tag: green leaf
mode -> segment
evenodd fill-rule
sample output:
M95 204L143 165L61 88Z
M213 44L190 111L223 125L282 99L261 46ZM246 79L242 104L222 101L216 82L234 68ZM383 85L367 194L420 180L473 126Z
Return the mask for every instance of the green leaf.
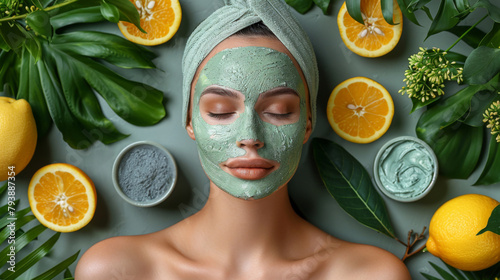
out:
M67 104L60 84L57 78L57 74L53 66L49 65L44 61L40 61L37 63L39 74L41 79L42 91L46 101L50 115L55 124L62 134L64 141L68 143L72 148L79 149L83 149L89 147L92 143L84 133L85 129L72 114Z
M0 279L6 280L15 279L21 275L30 268L48 253L56 242L60 236L60 232L58 232L52 236L52 237L39 247L33 251L21 260L16 263L16 268L14 273L8 270L0 275Z
M18 24L20 23L14 23L12 27L7 23L2 23L0 26L0 38L1 36L0 44L4 50L9 51L7 50L12 50L17 51L24 43L26 39L26 34L22 31L25 31L23 27Z
M331 1L329 0L313 0L316 5L322 10L325 15L328 13L328 9Z
M0 63L3 67L0 68L0 92L4 90L5 95L8 96L14 97L15 93L17 89L19 83L18 78L18 69L17 64L18 60L18 56L12 53L13 52L0 51Z
M51 45L58 50L73 56L79 55L103 59L108 62L123 68L156 68L152 60L158 56L151 51L143 47L133 43L121 37L112 34L90 31L78 31L60 35L52 40Z
M32 241L35 239L43 232L47 229L46 227L40 224L39 224L26 232L18 236L16 236L15 251L17 253ZM7 255L10 251L10 246L6 246L0 253L0 263L5 264L9 258L9 256Z
M500 204L493 209L493 210L489 218L487 226L485 228L478 232L477 236L478 235L485 233L486 231L490 231L496 234L500 235Z
M286 0L284 1L298 12L302 14L306 13L309 9L310 10L313 5L313 0Z
M109 4L107 1L103 0L101 5L100 7L100 11L104 18L109 21L114 23L118 23L120 18L120 13L118 9L115 5Z
M347 0L345 1L348 12L351 17L357 21L362 24L364 24L364 20L363 19L360 4L361 4L360 1L362 0Z
M451 274L447 272L443 269L431 262L429 262L436 272L438 272L438 274L446 280L455 280L455 278Z
M414 98L410 98L412 102L412 106L413 105L411 110L410 113L412 113L415 111L440 100L441 96L437 96L436 98L432 98L423 102L422 103L421 99Z
M484 125L483 118L483 114L486 110L491 104L493 102L500 99L500 95L495 91L480 91L473 96L471 100L471 109L466 115L464 120L462 120L465 124L476 127L480 127Z
M486 87L484 86L468 86L455 94L438 103L434 106L422 114L417 124L416 132L418 137L430 145L433 149L438 159L441 174L454 178L467 178L472 173L478 162L481 150L483 135L481 127L475 128L457 121L469 111L471 102L472 96ZM464 146L469 148L463 149Z
M492 28L488 34L482 39L479 45L481 46L485 46L493 48L499 48L500 46L500 23L495 22Z
M377 192L374 187L368 173L360 163L342 147L331 141L324 139L314 138L312 142L313 153L317 168L324 183L328 191L336 200L341 207L350 215L364 225L395 239L395 236L384 201Z
M452 125L443 129L439 130L438 134L432 136L431 140L422 139L427 142L435 152L438 159L440 174L451 178L464 179L469 177L476 167L482 150L483 130L481 127L472 127L459 122L457 122ZM422 137L418 132L417 136ZM467 146L467 149L462 148Z
M35 58L25 49L22 54L21 64L19 76L20 82L19 88L17 94L17 99L24 99L28 101L30 105L36 122L38 137L41 138L47 134L51 125L51 120L47 105L43 94L40 94L41 84L38 69L36 65Z
M481 41L486 34L478 28L474 28L468 32L465 36L463 36L461 40L473 48L477 48L479 45ZM471 26L456 26L452 28L447 30L448 32L452 33L458 37L462 36Z
M27 23L30 27L33 30L37 33L45 37L46 38L51 38L53 33L52 26L50 22L50 17L48 13L43 10L36 10L28 15L26 19Z
M4 227L0 232L0 244L1 244L6 240L7 240L11 232L12 231L16 232L16 231L29 222L35 219L35 216L31 215L27 215L20 218L15 221L13 221L14 223L14 227L12 228L8 226Z
M64 279L70 278L74 278L73 277L69 269L66 269L65 273L64 274Z
M440 280L439 278L432 276L426 273L421 272L421 276L422 275L428 280Z
M4 228L6 226L11 222L21 218L22 217L31 211L30 207L28 207L26 208L18 211L17 210L13 216L11 215L7 215L0 219L0 228Z
M145 32L140 25L140 18L137 9L132 2L128 1L118 0L107 0L109 3L117 7L120 12L120 20L129 22L134 24L137 28L143 32Z
M0 188L0 195L4 193L8 186L8 182L5 182ZM1 210L0 212L1 214Z
M57 265L38 276L32 279L33 280L50 280L54 278L69 267L72 263L76 261L80 252L79 250L78 252L68 258Z
M79 73L77 68L72 68L71 65L64 56L54 56L64 95L69 108L73 116L85 127L85 131L89 133L88 138L92 135L95 139L91 141L99 140L105 144L113 143L128 136L119 132L115 127L112 122L105 117L101 109L99 102L92 89Z
M88 23L99 22L105 20L100 11L100 6L91 6L89 7L85 7L73 9L65 12L56 14L50 18L52 26L56 30L62 27L78 23ZM84 2L85 1L80 1L77 3Z
M413 1L405 0L397 0L398 6L399 6L404 17L405 17L415 24L419 26L421 26L420 25L415 15L414 14L414 10L410 8L411 4Z
M450 51L445 54L445 58L449 60L450 61L455 61L457 64L462 65L464 64L467 58L468 57L462 54Z
M489 185L494 184L500 182L500 143L496 142L495 137L491 137L489 146L488 157L487 161L480 176L474 185Z
M446 30L450 29L456 25L460 21L456 16L460 13L456 9L455 5L453 0L442 0L438 11L433 21L426 37L427 38L433 35Z
M162 103L163 97L163 93L147 85L127 80L100 64L88 58L72 56L65 56L66 62L83 76L89 85L97 91L120 117L135 125L143 126L155 124L164 117L166 113Z
M481 46L471 52L465 63L463 73L464 77L464 81L469 84L474 85L484 84L491 80L492 78L500 72L500 49L496 48L492 48L484 46Z
M9 212L9 206L8 203L6 204L1 207L0 208L0 217L2 217ZM15 206L10 206L10 207L14 207L19 204L19 199L18 199L16 200L15 200L13 204ZM7 183L3 186L6 187L7 187Z
M473 6L473 8L477 8L480 7L485 8L488 13L488 14L495 22L500 23L500 8L492 4L491 4L489 0L478 0Z
M381 8L383 15L384 18L386 22L392 25L394 25L393 18L394 5L393 0L381 0ZM395 23L398 24L402 24L400 23Z

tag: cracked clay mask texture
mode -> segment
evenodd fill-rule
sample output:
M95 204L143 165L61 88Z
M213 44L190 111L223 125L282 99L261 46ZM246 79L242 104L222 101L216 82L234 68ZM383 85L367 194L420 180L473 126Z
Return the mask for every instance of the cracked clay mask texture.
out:
M299 163L306 129L307 119L306 97L305 86L296 67L287 55L270 48L260 47L240 47L223 50L210 59L201 71L197 82L195 86L192 115L192 124L202 165L209 178L217 186L228 193L236 197L246 199L252 198L257 199L268 196L289 180L293 175ZM221 125L210 125L202 118L199 107L200 98L202 91L211 85L215 85L239 91L244 95L244 110L233 123ZM296 91L300 98L300 116L298 122L277 126L263 121L254 108L260 94L278 87L287 87ZM245 155L246 151L238 147L236 141L256 139L264 143L264 146L257 150L260 157L281 163L279 168L265 177L258 180L245 180L235 177L221 169L220 164L230 158L235 158Z

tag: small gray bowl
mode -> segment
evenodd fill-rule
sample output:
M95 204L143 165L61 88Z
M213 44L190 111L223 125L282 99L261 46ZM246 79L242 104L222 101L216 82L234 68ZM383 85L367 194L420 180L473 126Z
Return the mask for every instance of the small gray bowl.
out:
M428 194L431 190L435 184L438 174L438 161L436 156L434 152L430 146L422 140L415 137L409 136L400 136L390 140L381 147L376 156L373 169L375 182L380 191L390 198L397 201L404 202L411 202L416 201L422 198ZM422 146L428 153L434 165L432 177L429 183L423 191L414 196L407 197L399 196L389 191L384 185L381 180L379 176L379 165L381 158L386 150L395 144L404 141L409 141L414 142Z
M135 206L142 207L151 207L159 204L166 200L172 192L177 180L177 169L175 161L173 157L167 149L161 145L157 143L149 141L140 141L131 144L124 148L118 155L114 162L112 172L112 178L115 190L126 202ZM130 157L129 153L143 146L148 149L152 149L161 153L166 159L167 169L166 171L170 177L161 188L161 193L157 195L152 199L147 199L140 201L129 197L124 189L125 186L120 186L120 166L125 157ZM139 174L142 175L147 175L151 170L144 169L147 171L146 174Z

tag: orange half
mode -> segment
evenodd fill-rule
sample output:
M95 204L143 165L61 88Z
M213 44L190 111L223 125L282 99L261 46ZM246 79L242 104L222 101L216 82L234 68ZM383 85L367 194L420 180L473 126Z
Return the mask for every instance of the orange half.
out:
M151 46L161 44L166 42L172 38L179 28L182 16L182 12L180 4L178 0L130 0L138 10L140 18L140 25L147 33L141 32L134 24L127 22L121 21L117 24L122 33L128 40L138 44Z
M393 50L399 41L402 33L402 27L403 23L401 10L395 0L393 4L393 21L396 25L391 25L384 20L381 8L380 0L361 0L360 6L363 17L364 24L359 23L350 16L347 10L346 3L343 4L338 14L337 21L340 34L344 43L350 50L359 55L365 57L379 57L384 55Z
M327 105L327 117L332 128L338 135L346 140L356 143L369 143L374 141L381 137L389 128L394 114L394 106L392 98L388 91L380 84L368 78L362 77L354 77L343 82L335 87L330 96Z
M90 222L95 212L96 204L96 194L95 187L92 181L83 171L76 167L69 164L61 163L56 163L45 166L38 170L31 179L28 190L28 196L31 209L33 213L40 223L55 231L62 232L71 232L82 228Z

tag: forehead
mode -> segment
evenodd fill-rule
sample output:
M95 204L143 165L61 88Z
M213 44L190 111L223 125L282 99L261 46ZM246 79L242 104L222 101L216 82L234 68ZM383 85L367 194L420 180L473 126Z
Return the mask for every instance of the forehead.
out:
M239 91L251 99L256 98L255 93L261 93L277 87L287 87L299 92L303 92L304 87L300 76L291 59L284 53L268 48L251 46L253 47L241 47L223 50L211 58L201 72L195 88L196 93L211 85L217 85L233 89Z
M254 36L231 36L223 41L215 47L203 61L198 68L191 85L191 93L193 93L197 81L199 77L201 71L206 65L208 61L218 53L226 49L241 47L253 46L260 47L266 47L284 53L289 56L298 71L299 71L300 75L305 82L302 71L293 57L286 47L276 38L272 37Z

